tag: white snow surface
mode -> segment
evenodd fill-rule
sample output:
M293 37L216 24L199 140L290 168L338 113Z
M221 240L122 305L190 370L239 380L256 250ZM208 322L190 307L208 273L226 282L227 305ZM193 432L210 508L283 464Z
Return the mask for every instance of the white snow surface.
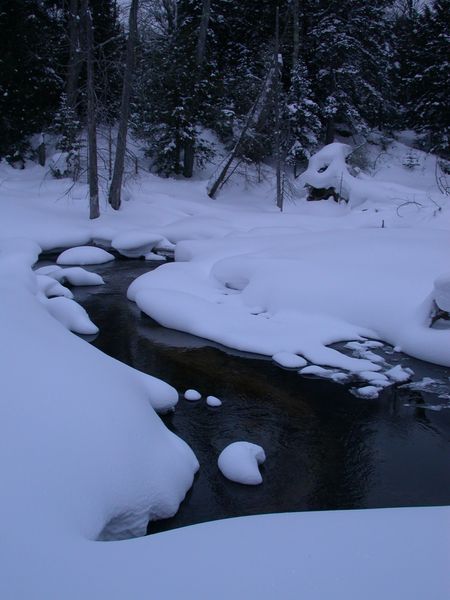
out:
M301 232L271 236L257 232L245 235L231 234L224 240L180 242L177 246L177 262L167 264L139 278L130 286L128 295L139 307L162 325L204 337L237 349L273 356L281 352L301 355L310 362L354 372L380 370L379 357L367 350L364 358L349 357L328 347L333 342L369 337L381 339L420 359L450 366L450 331L429 329L430 315L433 305L433 284L436 277L446 269L450 250L450 236L447 230L369 228L320 232ZM254 315L250 309L256 305L264 307L265 312Z
M295 354L287 352L279 352L272 356L272 359L278 364L286 368L294 368L294 369L303 367L307 364L305 360L301 357Z
M176 245L177 262L164 265L131 285L129 295L167 324L238 348L272 356L281 352L304 356L310 362L331 367L331 377L344 377L342 371L376 375L382 368L369 356L346 357L326 346L340 339L365 344L365 338L384 340L415 356L449 365L449 330L428 329L429 310L436 298L435 280L448 273L450 202L435 188L435 157L418 152L420 167L412 171L401 166L409 148L396 141L380 156L380 146L373 145L373 173L352 176L344 164L342 147L330 153L333 176L350 200L348 205L327 201L307 203L303 188L281 214L274 207L274 189L270 179L257 186L234 177L213 202L206 195L206 183L200 176L190 181L163 179L148 174L128 184L129 201L114 212L103 197L100 220L89 221L87 185L49 177L41 166L17 170L0 161L0 465L3 486L0 496L0 598L93 599L140 598L151 593L157 600L228 598L288 599L359 598L446 598L450 587L448 564L450 508L418 508L269 515L209 523L125 542L93 542L99 538L116 538L143 533L147 519L172 515L189 487L198 464L188 447L164 427L148 402L165 410L177 403L176 391L106 356L72 334L47 312L46 297L67 293L32 273L30 267L41 251L102 242L107 249L117 235L128 233L132 252ZM101 277L77 267L65 270L53 265L37 274L74 285L102 283ZM137 247L136 230L145 234L143 246Z
M112 254L107 252L101 248L90 246L82 246L78 247L72 248L66 250L59 255L57 259L57 265L89 265L102 264L114 260L115 258Z
M257 485L262 483L262 477L259 469L259 465L265 462L266 457L263 448L256 444L243 441L239 441L230 444L221 452L218 458L218 466L223 475L230 480L239 483L249 485Z

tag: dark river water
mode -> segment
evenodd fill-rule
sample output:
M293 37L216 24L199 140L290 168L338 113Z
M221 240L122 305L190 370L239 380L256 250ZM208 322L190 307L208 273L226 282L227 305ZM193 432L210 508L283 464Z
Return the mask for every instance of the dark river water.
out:
M136 305L126 300L126 290L131 282L154 265L141 261L118 260L90 269L104 276L106 286L74 288L75 299L83 305L101 332L91 343L106 353L140 370L164 379L181 393L190 388L221 398L224 404L218 408L207 407L204 397L200 402L188 402L181 397L174 413L162 418L167 426L192 446L201 466L192 487L175 518L149 524L152 533L190 524L228 517L274 512L432 505L450 504L450 416L449 401L432 394L400 387L385 390L377 400L364 400L351 395L346 387L326 380L308 379L274 365L271 361L257 356L239 355L210 342L163 328L140 312ZM261 469L264 482L259 486L244 486L226 480L217 468L217 456L228 443L242 440L256 443L264 448L267 458ZM450 370L400 357L402 364L413 367L417 379L427 376L449 383Z

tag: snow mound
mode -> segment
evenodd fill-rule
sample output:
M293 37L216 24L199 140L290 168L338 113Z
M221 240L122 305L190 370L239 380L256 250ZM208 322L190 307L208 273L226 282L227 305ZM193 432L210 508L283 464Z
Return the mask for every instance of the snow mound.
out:
M37 268L33 271L37 275L43 275L51 277L59 281L62 277L63 268L55 264L56 265L49 265Z
M73 299L73 293L69 289L62 285L57 281L53 278L47 275L36 275L37 283L40 291L44 296L48 298L58 296L63 296L70 299Z
M91 234L92 242L99 245L110 247L112 239L117 235L117 230L111 227L103 225L98 225L96 224L91 227Z
M66 250L59 255L56 261L58 265L90 265L101 264L112 261L116 258L111 254L100 248L89 246L78 246L80 247L71 248Z
M193 389L187 389L184 394L184 398L189 401L197 401L201 399L201 394L197 391Z
M307 364L307 361L301 357L295 354L287 352L279 352L272 356L273 360L282 367L296 369L303 367Z
M264 462L266 458L265 453L262 447L252 443L240 441L241 442L235 442L227 446L220 454L218 460L218 466L223 475L230 480L238 483L250 485L257 485L262 483L262 477L260 472L258 466Z
M51 273L48 275L55 278L59 281L65 281L74 286L87 286L104 285L104 280L100 275L86 270L81 267L69 267Z
M218 407L222 405L222 401L218 398L214 396L207 396L206 401L207 405L211 407Z
M138 257L149 255L155 246L165 238L162 235L149 232L142 230L129 230L118 234L112 239L111 246L117 250L123 255L130 258L140 258Z
M178 402L179 396L177 391L175 388L163 381L150 375L136 371L137 375L141 381L143 386L146 390L148 400L155 411L160 414L165 414L173 411Z
M350 174L346 162L346 158L353 151L350 145L336 142L326 146L313 155L309 160L307 170L302 174L301 178L304 183L316 188L333 188L348 198L351 187L351 182L353 178Z
M91 321L85 309L72 299L65 297L49 298L44 304L51 315L68 329L73 332L84 335L88 335L97 334L99 330L97 326Z
M437 305L441 310L446 312L450 312L450 272L437 278L434 282L434 299Z

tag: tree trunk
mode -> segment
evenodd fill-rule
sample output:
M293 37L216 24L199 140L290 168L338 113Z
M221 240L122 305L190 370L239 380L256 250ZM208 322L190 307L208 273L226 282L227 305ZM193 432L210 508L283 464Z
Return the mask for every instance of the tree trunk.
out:
M108 198L109 202L113 209L118 210L121 204L121 194L123 178L129 115L134 61L134 51L137 35L137 22L138 0L132 0L130 8L129 19L129 28L126 52L126 60L123 81L121 107L117 140L113 175Z
M333 117L329 117L327 120L326 125L325 146L334 142L335 130L335 122Z
M69 59L66 78L66 89L67 103L70 109L75 111L77 102L78 88L78 83L82 65L82 55L80 47L80 20L78 0L70 0L69 4L68 23L69 47Z
M40 166L45 166L46 160L46 147L45 142L44 135L45 134L41 133L41 140L37 150L38 150L38 162Z
M327 119L326 123L325 142L326 145L334 142L335 132L335 117L331 115ZM330 87L329 91L332 95L336 90L336 76L333 68L330 72Z
M205 59L206 43L207 32L209 23L211 8L211 0L203 0L201 21L200 24L196 53L196 64L198 75L199 75Z
M197 41L196 54L196 71L194 81L192 97L192 105L195 107L197 92L197 86L202 74L202 68L205 60L206 50L206 41L211 11L211 0L203 0L202 7L202 13ZM190 138L184 141L184 151L183 174L185 178L192 178L195 158L195 139Z
M299 56L300 35L299 28L299 0L293 0L292 5L293 29L293 41L292 64L292 71L294 70L297 64Z
M183 175L186 179L192 177L195 157L195 140L189 139L184 142L184 150L183 171Z
M96 109L94 75L94 64L93 49L94 45L92 19L88 0L83 0L82 4L84 21L85 35L85 48L87 75L87 118L88 140L88 173L90 208L90 219L94 219L99 217L99 199L98 182L97 159L96 118Z
M277 5L276 10L275 39L274 58L274 67L275 71L274 80L274 98L275 120L275 139L276 161L276 203L281 212L283 208L282 170L281 143L281 130L280 107L280 66L279 43L279 9Z

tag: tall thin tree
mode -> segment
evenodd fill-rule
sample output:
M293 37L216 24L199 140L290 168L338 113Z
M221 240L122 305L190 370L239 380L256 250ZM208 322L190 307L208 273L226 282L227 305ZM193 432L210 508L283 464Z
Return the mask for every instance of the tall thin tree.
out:
M202 12L197 41L195 61L195 74L193 84L192 104L194 105L194 112L197 98L197 88L202 74L202 70L206 56L206 43L211 11L211 0L203 0L202 5ZM184 144L184 156L183 175L188 178L192 177L194 164L195 150L195 141L191 138L187 138Z
M68 23L69 51L69 56L66 79L66 94L68 107L75 112L78 90L78 82L82 66L82 54L80 46L80 25L79 4L78 0L70 0L69 3L67 19Z
M89 0L82 0L83 15L85 39L85 47L87 78L87 118L88 140L88 168L90 219L98 218L100 214L99 207L98 173L97 164L97 143L96 120L95 78L94 67L94 58L93 54L94 44L92 17L89 4Z
M134 63L134 53L137 37L137 26L138 0L131 0L129 16L129 27L126 51L126 58L123 81L121 107L117 139L116 150L113 175L110 187L108 200L113 209L118 210L121 205L121 196L124 168L126 148L131 95Z

